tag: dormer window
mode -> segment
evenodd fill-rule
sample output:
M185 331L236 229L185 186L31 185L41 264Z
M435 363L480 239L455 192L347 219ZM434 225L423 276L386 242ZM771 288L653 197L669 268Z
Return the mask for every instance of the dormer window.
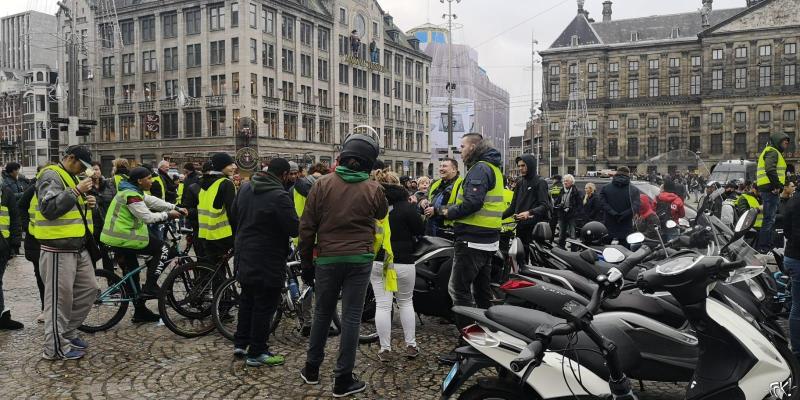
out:
M680 35L680 28L678 27L673 27L672 29L671 38L678 38Z
M579 43L579 39L577 35L572 35L571 40L571 46L578 46Z
M638 32L634 31L630 33L630 41L634 42L639 40L639 36Z

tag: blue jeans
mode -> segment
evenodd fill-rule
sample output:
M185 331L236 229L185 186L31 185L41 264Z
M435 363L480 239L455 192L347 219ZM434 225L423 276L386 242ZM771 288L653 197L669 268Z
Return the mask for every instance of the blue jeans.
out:
M775 222L775 218L779 202L779 195L768 191L761 191L760 194L763 206L763 221L762 226L759 232L757 250L764 252L769 251L772 247L773 230Z
M789 331L791 347L795 355L800 359L800 260L788 257L784 257L784 266L791 278L791 290L792 302L789 320Z

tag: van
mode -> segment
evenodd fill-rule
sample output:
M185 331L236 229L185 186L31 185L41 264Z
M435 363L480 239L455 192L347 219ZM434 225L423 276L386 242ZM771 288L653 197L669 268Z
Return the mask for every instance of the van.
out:
M754 182L756 178L757 163L752 161L744 160L730 160L717 163L708 179L709 182L714 181L723 184L735 180L742 182Z

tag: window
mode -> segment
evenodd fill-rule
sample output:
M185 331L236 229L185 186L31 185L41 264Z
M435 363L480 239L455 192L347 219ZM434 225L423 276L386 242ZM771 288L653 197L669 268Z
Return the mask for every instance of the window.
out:
M136 85L130 84L128 85L122 85L123 97L123 103L130 103L134 101L135 93L136 93L135 86Z
M225 40L219 41L214 41L210 43L210 64L214 65L221 64L225 64Z
M628 141L627 150L627 156L630 157L638 157L639 150L638 147L638 138L632 137L630 137L626 140Z
M735 112L734 115L734 120L737 125L742 124L746 124L747 120L747 113L745 112Z
M163 38L172 38L177 37L177 13L166 14L162 15Z
M669 78L669 92L670 96L676 96L680 95L680 77L676 76L674 76Z
M226 120L226 114L225 110L207 110L208 118L208 123L210 132L210 136L223 136L227 133L225 132Z
M113 77L115 68L114 67L114 56L110 56L108 57L103 57L102 60L102 73L103 77Z
M270 68L274 68L274 59L275 55L274 50L274 44L270 43L262 43L262 66Z
M188 91L187 96L194 98L201 97L202 95L201 89L202 89L201 81L201 77L193 77L187 79L187 87Z
M723 86L723 70L721 69L716 69L712 71L712 90L721 90Z
M184 136L188 138L195 137L201 137L201 111L189 111L184 113L184 121L185 125L184 130Z
M258 60L258 48L256 39L250 39L249 42L250 57L250 61L252 64L256 64Z
M631 118L627 120L627 125L628 129L638 129L638 124L639 120L634 118Z
M638 98L639 90L639 83L637 79L631 79L630 81L629 79L628 90L629 90L628 97L632 99L634 98Z
M388 78L384 78L383 81L383 85L384 89L383 90L384 96L390 97L391 95L391 90L390 79Z
M294 101L294 83L285 81L282 81L282 96L283 100Z
M286 49L282 49L282 70L285 72L294 72L294 51Z
M669 67L671 68L675 68L680 67L680 59L678 58L670 58L669 61Z
M394 84L394 98L399 99L401 99L402 94L401 91L402 91L401 82L399 81L395 81Z
M550 88L550 100L553 101L559 101L560 95L560 85L557 83L551 83Z
M257 88L258 78L257 74L251 72L250 77L250 92L252 97L257 97L258 95Z
M282 15L282 27L281 25L282 32L282 38L289 40L293 40L293 36L295 21L294 17L286 15Z
M318 79L322 81L329 81L328 61L323 59L318 59Z
M588 73L597 73L598 71L597 63L589 63L587 67Z
M639 36L638 32L634 31L632 32L630 32L630 41L634 42L639 40Z
M760 132L762 133L758 133L757 142L757 147L765 146L765 145L769 143L770 139L769 138L770 134L767 132Z
M405 87L405 101L412 101L412 88L410 84L406 84Z
M672 136L668 138L668 151L672 151L677 150L680 148L680 138L675 136Z
M711 113L710 117L711 119L711 124L714 125L722 125L723 115L722 113Z
M649 62L649 69L651 70L655 70L659 69L659 59L650 59Z
M767 87L771 86L771 66L760 66L759 69L759 87Z
M372 91L378 93L380 93L380 88L381 78L379 74L374 73L371 75L372 85Z
M735 89L743 89L747 87L747 68L735 68Z
M313 26L309 23L305 22L301 22L300 31L300 40L302 45L312 46L313 42Z
M209 29L213 31L216 30L220 30L224 29L225 25L225 9L224 4L219 4L208 7L209 13Z
M650 79L649 80L649 96L651 97L655 97L659 96L659 86L660 80L657 78L652 78Z
M616 138L609 138L608 141L608 154L606 154L610 157L618 157L618 139Z
M170 48L164 48L164 69L169 71L178 69L178 56L177 47Z
M551 65L550 68L550 73L551 77L559 76L560 74L560 66L558 65Z
M113 87L104 87L104 105L109 106L114 105L115 103L115 87L111 86Z
M339 83L344 85L348 85L349 83L349 68L347 65L339 63Z
M783 121L795 121L796 119L796 110L784 110L783 113Z
M722 154L722 134L714 134L710 135L710 145L711 143L710 153L713 154L717 155L718 154Z
M319 124L319 139L320 143L326 144L330 144L332 142L331 125L331 121L326 119L321 119L320 117Z
M225 95L227 90L226 83L226 75L222 74L223 75L211 75L211 95L216 96L221 95Z
M402 69L403 57L400 55L395 55L395 64L394 73L398 75L402 74Z
M310 55L305 54L301 54L301 75L305 77L313 77L312 58Z
M380 118L380 101L378 100L372 100L371 105L371 116L376 118Z
M143 73L156 72L156 57L155 50L150 50L142 52L142 57Z
M201 30L200 19L200 9L192 9L184 12L185 22L185 31L187 35L195 34L199 34Z
M615 73L619 71L619 63L615 62L609 64L609 72L611 72Z
M239 61L239 39L237 38L231 38L231 60L234 64L235 63Z
M785 43L784 46L784 55L792 55L796 54L796 43Z
M158 91L156 82L144 82L143 87L144 101L152 101L157 99L157 91Z
M659 122L658 118L649 118L648 121L648 128L658 128Z
M680 119L679 117L669 117L668 122L669 129L670 128L677 128L679 127Z
M165 98L168 99L173 99L177 98L178 85L177 80L173 79L172 80L168 80L164 81L165 94Z
M349 95L346 93L340 92L339 95L339 111L342 112L348 112L349 110Z
M132 139L131 133L133 132L134 128L134 118L133 114L128 116L120 116L120 124L121 132L120 139L123 141L127 141Z
M129 21L122 21L119 23L119 27L122 38L123 45L129 45L133 43L134 35L134 28L133 21L127 20Z
M690 86L690 95L700 95L701 87L701 76L699 75L694 75L691 77Z
M408 78L412 78L413 74L413 61L409 59L406 59L405 64L405 76Z
M357 96L353 96L353 111L355 114L366 115L367 113L367 99L362 97Z
M275 12L267 8L266 6L262 6L262 32L270 34L274 34L274 30Z
M613 120L609 120L609 129L612 130L617 130L619 126L619 121L615 119Z
M415 62L415 78L418 82L418 83L422 81L422 63L417 62L416 64Z
M771 56L772 52L771 51L771 45L761 45L763 46L759 46L759 56L764 57L766 57Z
M692 56L691 59L691 66L694 67L700 67L701 65L701 56Z
M699 152L701 149L701 144L700 146L701 141L699 136L690 136L689 145L689 150L695 153Z
M577 64L570 64L568 68L568 73L571 75L575 75L577 74L578 68Z
M264 96L271 98L275 98L275 81L273 78L263 77L262 82Z
M651 157L657 156L659 153L659 141L658 137L650 137L649 136L647 145L648 149L648 155Z
M155 16L146 16L140 18L140 23L141 35L142 41L155 41Z
M723 56L723 50L721 49L712 49L712 59L715 60L722 60Z
M734 133L734 149L733 147L734 154L746 154L747 150L747 140L746 133L740 132Z
M699 116L694 116L690 117L690 128L697 129L701 128L700 127L701 117Z
M795 85L796 81L796 67L795 63L790 65L784 65L784 86L791 86Z
M249 26L252 28L257 29L257 8L256 4L251 3L249 4L248 13L248 18Z
M552 132L558 132L560 129L559 122L555 121L550 123L549 130Z
M637 61L629 61L629 71L636 72L638 72L639 68L639 62Z
M187 45L187 67L199 67L201 64L201 49L200 44L193 44L191 45Z
M329 30L318 26L317 31L317 42L319 50L327 52L329 48L330 34Z
M575 157L576 155L576 140L574 139L569 139L567 143L568 151L567 150L568 156L569 157Z
M615 80L613 80L609 82L609 98L612 99L618 99L619 97L619 81Z
M122 54L122 75L130 75L135 73L135 55L131 53L132 54Z
M758 115L759 121L759 123L769 123L771 120L771 112L769 111L759 111Z
M239 7L238 3L232 3L231 6L231 27L238 27L239 19Z
M748 49L749 48L741 46L743 47L737 47L735 50L735 57L738 58L747 58Z
M597 81L589 81L588 84L588 100L592 100L597 99Z
M347 10L344 8L340 7L339 12L339 22L343 24L347 24Z

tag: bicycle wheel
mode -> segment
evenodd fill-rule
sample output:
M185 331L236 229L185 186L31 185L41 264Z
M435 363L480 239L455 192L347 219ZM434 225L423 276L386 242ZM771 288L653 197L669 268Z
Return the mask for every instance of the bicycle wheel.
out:
M241 284L234 278L229 278L216 292L214 297L213 314L213 319L216 329L226 338L232 341L234 340L234 335L237 329L239 304L241 291Z
M121 278L112 272L104 269L95 269L95 276L100 289L93 305L84 321L78 329L84 332L92 333L106 330L116 325L123 318L127 311L132 291L129 290L127 283L121 283Z
M205 263L188 263L175 268L167 277L160 291L158 301L160 314L163 322L170 330L179 335L190 338L206 335L215 329L212 313L213 305L213 282L215 278L215 267Z

